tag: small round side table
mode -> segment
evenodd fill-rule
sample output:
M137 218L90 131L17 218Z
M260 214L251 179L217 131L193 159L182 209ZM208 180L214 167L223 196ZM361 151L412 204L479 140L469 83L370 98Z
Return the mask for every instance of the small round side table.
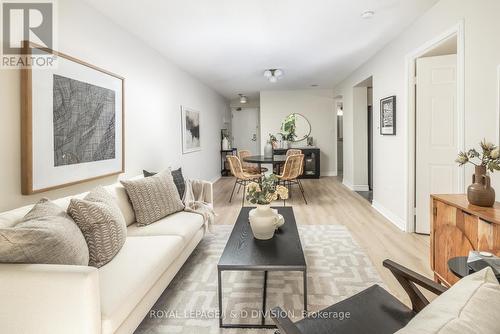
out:
M473 273L473 272L468 266L467 261L468 257L466 256L462 256L460 257L456 257L449 259L447 264L449 269L453 274L459 278L462 278L468 275Z
M476 270L471 269L467 263L468 256L462 256L460 257L456 257L449 259L447 264L449 269L453 274L459 278L462 278L466 276L482 269L489 265L485 262L478 264ZM498 273L496 276L500 283L500 276Z

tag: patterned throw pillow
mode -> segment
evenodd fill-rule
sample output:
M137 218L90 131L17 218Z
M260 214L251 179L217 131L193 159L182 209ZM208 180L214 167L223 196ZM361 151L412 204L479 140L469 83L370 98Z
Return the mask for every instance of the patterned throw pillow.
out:
M135 212L137 223L140 226L148 225L166 216L184 209L183 205L176 188L171 174L168 170L150 177L142 178L144 179L121 181L125 188L130 199Z
M180 167L179 169L171 171L171 174L173 178L175 186L176 186L178 192L181 199L183 199L185 191L186 186L185 184L185 180L182 173L182 169ZM143 169L143 173L144 177L148 177L153 176L157 174L156 172L151 172L144 170Z
M13 227L7 228L0 228L0 262L15 263L51 264L80 265L87 266L89 261L89 252L84 237L76 224L63 209L47 199L41 199L24 217L21 222Z
M83 199L72 199L68 208L68 212L77 224L84 236L88 246L90 259L89 265L99 268L112 260L122 247L125 241L127 232L125 219L118 206L111 195L103 187L98 187L92 191Z

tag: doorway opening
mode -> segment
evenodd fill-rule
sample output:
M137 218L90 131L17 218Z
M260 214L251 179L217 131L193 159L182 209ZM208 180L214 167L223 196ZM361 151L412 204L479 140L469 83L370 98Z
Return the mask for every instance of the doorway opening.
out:
M373 151L373 78L370 77L358 84L353 89L353 106L354 128L353 145L354 143L354 154L353 189L364 198L371 203L373 199L373 158L374 160Z
M341 183L343 179L343 103L340 99L336 102L337 124L337 177Z
M244 150L248 150L254 155L260 154L261 141L260 140L259 121L260 115L259 108L245 108L239 107L231 109L232 123L233 147L237 148L239 151Z
M449 31L415 51L407 58L408 72L408 153L408 210L407 231L422 234L430 234L430 195L434 193L459 193L464 191L464 173L463 168L458 168L454 162L458 151L464 148L464 53L463 22Z

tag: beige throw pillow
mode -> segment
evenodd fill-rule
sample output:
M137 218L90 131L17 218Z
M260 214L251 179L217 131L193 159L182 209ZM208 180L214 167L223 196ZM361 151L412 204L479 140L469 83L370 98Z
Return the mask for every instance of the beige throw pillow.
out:
M0 262L15 263L82 265L87 266L89 261L89 252L84 238L79 228L63 209L47 199L41 199L24 217L21 222L10 228L0 228Z
M500 286L493 273L492 269L488 267L476 273L463 278L448 290L433 301L420 312L402 329L397 332L397 334L468 334L472 333L491 334L496 334L500 333Z
M83 199L72 199L68 208L68 212L74 220L82 232L88 245L89 253L89 265L99 268L112 260L122 247L126 238L126 225L125 220L118 206L111 195L103 187L98 187L92 191Z
M170 171L167 170L150 177L134 180L120 181L124 186L131 201L135 212L137 223L140 226L148 225L166 216L184 209L184 206L181 200Z

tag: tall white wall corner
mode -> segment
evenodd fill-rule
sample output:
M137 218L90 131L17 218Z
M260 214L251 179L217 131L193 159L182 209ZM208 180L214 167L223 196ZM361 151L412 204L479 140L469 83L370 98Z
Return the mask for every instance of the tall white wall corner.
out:
M386 208L378 202L374 200L372 202L372 207L376 210L387 219L401 230L406 232L407 226L405 220L396 215L391 211Z

